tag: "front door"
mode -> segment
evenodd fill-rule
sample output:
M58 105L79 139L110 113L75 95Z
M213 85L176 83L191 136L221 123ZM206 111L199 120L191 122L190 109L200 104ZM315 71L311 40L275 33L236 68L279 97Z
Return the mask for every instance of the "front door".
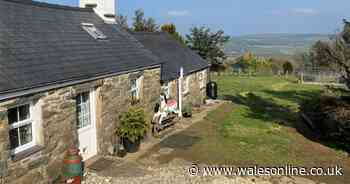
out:
M82 93L76 96L77 107L77 126L78 130L79 146L80 152L83 158L83 160L86 160L96 155L97 153L96 127L95 108L95 93L92 89L92 91Z

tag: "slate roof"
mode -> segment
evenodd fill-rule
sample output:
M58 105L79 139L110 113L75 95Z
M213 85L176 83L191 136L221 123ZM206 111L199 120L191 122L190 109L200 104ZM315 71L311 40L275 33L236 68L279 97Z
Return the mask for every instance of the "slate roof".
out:
M18 2L14 0L0 0L0 95L10 93L51 85L89 79L99 76L136 70L141 68L154 67L159 67L161 62L140 44L136 39L116 25L105 24L91 9L70 7L43 3L26 1ZM92 37L81 27L81 23L92 23L108 37L107 40L96 40Z
M188 74L202 70L209 67L208 62L203 59L196 53L189 48L176 41L172 36L167 33L163 32L149 33L138 32L131 34L138 40L148 49L155 55L163 62L162 69L162 81L168 81L173 80L179 77L179 72L181 67L185 68L184 69L184 75L188 75Z

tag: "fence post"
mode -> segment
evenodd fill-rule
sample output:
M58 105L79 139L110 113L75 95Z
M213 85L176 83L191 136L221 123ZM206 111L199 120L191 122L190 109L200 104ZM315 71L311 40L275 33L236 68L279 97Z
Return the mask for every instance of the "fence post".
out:
M305 73L301 72L301 77L300 75L301 78L300 79L302 85L304 82L304 74Z

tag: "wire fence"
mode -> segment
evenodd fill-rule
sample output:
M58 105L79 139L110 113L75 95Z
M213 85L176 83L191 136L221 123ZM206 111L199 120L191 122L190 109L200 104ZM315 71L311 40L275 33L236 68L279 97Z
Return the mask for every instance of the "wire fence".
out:
M341 73L335 71L331 69L322 67L307 67L302 70L298 72L299 77L302 83L306 83L325 84L337 84L342 85L343 83L342 77Z

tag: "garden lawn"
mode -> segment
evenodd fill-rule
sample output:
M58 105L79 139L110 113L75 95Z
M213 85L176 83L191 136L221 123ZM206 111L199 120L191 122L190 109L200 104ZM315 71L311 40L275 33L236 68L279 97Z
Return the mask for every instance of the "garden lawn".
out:
M260 77L242 78L230 76L218 76L213 79L218 83L219 91L219 98L234 102L228 103L209 113L203 121L195 124L186 130L178 134L171 136L162 142L153 152L165 147L169 147L175 149L170 155L163 155L158 158L161 162L167 162L174 158L180 158L195 162L210 164L230 164L238 166L251 166L255 165L266 166L282 166L289 164L296 166L313 167L318 166L327 167L337 165L343 166L347 174L343 177L318 177L317 180L328 183L335 184L348 183L344 181L350 181L349 170L350 162L348 156L343 152L334 150L307 138L300 132L299 127L307 129L299 118L298 111L300 102L304 99L312 98L319 95L322 90L320 86L303 85L299 84L292 78L288 79L272 77Z

